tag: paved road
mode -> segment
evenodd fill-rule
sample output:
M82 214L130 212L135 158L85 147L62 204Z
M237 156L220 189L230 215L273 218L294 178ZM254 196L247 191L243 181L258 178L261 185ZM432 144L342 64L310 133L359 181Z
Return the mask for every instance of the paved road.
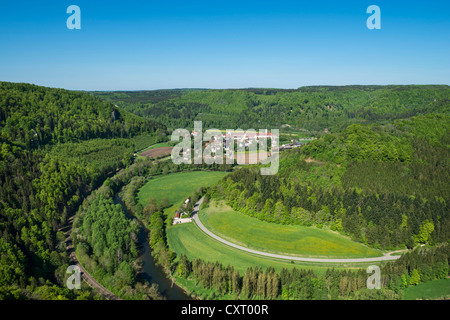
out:
M285 255L274 254L255 250L244 247L228 241L216 235L210 231L203 225L198 216L198 211L200 206L203 201L203 197L194 205L194 210L192 215L193 219L199 228L205 233L211 237L224 244L237 249L254 254L255 254L272 258L283 259L291 261L317 262L334 263L362 262L373 262L393 260L400 258L400 256L391 256L390 254L386 254L381 257L367 258L340 259L317 258L297 257Z

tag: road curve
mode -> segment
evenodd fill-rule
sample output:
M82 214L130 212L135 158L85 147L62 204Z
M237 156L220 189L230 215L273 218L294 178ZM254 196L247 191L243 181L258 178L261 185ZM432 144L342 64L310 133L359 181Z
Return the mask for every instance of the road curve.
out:
M384 254L382 257L364 258L339 259L319 258L315 258L299 257L269 253L255 250L244 247L228 241L218 236L210 231L203 225L198 216L199 208L203 201L203 197L195 204L192 216L197 226L205 233L209 236L222 243L229 246L237 249L243 251L271 258L283 259L291 261L317 262L328 263L347 263L370 262L374 262L395 260L401 257L399 256L392 256L388 254Z

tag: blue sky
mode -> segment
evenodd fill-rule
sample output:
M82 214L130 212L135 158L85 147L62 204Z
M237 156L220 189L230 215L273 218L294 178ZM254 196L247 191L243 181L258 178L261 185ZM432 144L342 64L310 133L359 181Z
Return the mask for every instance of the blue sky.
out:
M450 1L363 1L283 1L210 0L206 1L100 1L64 0L44 1L2 0L0 4L0 81L36 83L34 84L80 90L136 90L174 88L240 88L253 87L294 88L311 85L387 84L450 84ZM67 7L74 4L81 8L81 30L70 30L66 27ZM370 30L366 27L367 7L374 4L381 8L381 30Z

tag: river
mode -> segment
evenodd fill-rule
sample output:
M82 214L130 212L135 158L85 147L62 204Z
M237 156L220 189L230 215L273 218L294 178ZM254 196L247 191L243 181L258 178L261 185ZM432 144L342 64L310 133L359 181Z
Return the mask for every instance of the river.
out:
M174 283L167 276L162 268L156 265L154 259L151 254L151 249L148 240L148 231L143 225L139 236L139 240L141 247L141 255L139 258L143 263L140 277L152 284L155 283L159 286L159 291L167 300L191 300L190 296L180 287ZM121 204L126 214L130 217L135 218L128 211L118 195L117 193L114 197L114 203Z

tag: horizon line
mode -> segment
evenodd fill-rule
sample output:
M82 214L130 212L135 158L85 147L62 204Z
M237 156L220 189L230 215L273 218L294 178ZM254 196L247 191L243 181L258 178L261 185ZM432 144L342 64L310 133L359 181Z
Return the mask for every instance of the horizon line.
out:
M164 91L177 90L181 91L194 90L202 91L203 90L236 90L298 90L303 88L326 87L378 87L401 86L450 86L450 84L439 83L435 83L421 84L417 83L401 84L397 83L383 84L344 84L340 85L328 84L320 84L306 85L295 87L225 87L210 88L204 87L175 87L167 88L145 89L77 89L73 89L62 87L45 85L28 82L19 82L0 80L0 82L23 84L28 84L50 88L62 89L72 91L95 92L134 92L157 91Z

